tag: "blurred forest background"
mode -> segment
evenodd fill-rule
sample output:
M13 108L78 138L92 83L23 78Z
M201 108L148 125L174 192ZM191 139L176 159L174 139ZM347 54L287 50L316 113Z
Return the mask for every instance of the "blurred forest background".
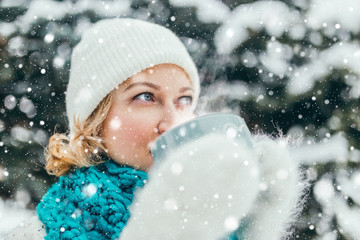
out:
M57 179L48 176L44 170L44 148L55 129L61 132L67 132L67 123L64 101L72 49L80 39L81 34L98 20L116 16L137 18L160 24L173 30L184 42L198 67L203 86L198 113L217 111L228 111L241 115L246 121L252 132L260 131L275 135L281 130L285 134L294 138L302 137L302 143L292 151L294 158L301 162L312 185L306 206L297 224L293 239L345 240L360 239L360 117L359 113L360 79L360 0L285 0L281 1L231 0L128 0L109 1L76 0L1 0L0 5L0 198L0 236L30 215L49 185Z

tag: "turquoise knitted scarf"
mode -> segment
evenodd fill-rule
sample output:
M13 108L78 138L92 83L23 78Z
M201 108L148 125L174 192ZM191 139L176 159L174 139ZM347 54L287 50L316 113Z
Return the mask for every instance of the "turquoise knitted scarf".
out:
M118 238L120 233L130 217L129 208L134 198L134 192L139 187L143 187L148 177L147 173L142 171L136 170L130 167L118 165L113 160L109 160L98 165L87 168L81 168L77 170L59 178L59 181L50 188L37 207L37 211L39 218L45 226L47 234L45 240L56 239L72 240L103 239L113 239Z
M64 176L60 177L58 182L53 185L44 196L37 207L37 211L39 218L45 226L47 234L44 240L53 240L57 239L68 240L79 240L96 239L101 240L118 238L122 230L130 217L129 208L134 198L134 193L138 187L143 187L148 178L147 173L129 167L116 164L113 160L110 159L98 165L87 168L81 168ZM243 239L241 230L245 227L240 225L240 229L227 237L226 240L234 240Z

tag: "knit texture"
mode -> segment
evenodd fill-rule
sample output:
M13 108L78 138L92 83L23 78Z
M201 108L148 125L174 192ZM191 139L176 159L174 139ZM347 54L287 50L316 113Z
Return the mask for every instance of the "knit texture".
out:
M87 168L81 168L77 170L59 178L59 181L50 188L37 207L37 211L39 218L45 225L47 234L45 240L56 239L70 239L74 240L97 239L114 239L118 237L130 217L129 208L134 198L134 193L138 187L143 187L148 177L147 173L142 171L136 170L130 167L118 165L111 160L107 161L98 165Z
M141 71L159 64L174 64L182 68L188 76L194 89L194 96L192 105L194 109L199 95L200 87L199 76L196 67L185 46L173 32L162 26L148 22L129 18L115 18L111 19L100 20L84 33L81 40L78 45L74 48L71 59L71 66L69 83L67 88L66 103L67 114L69 122L70 132L73 131L74 124L73 120L74 116L78 118L80 122L85 121L95 109L104 97L108 94L120 84Z

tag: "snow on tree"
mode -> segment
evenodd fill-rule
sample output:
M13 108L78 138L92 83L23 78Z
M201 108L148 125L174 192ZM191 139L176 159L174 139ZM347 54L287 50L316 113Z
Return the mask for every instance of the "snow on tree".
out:
M33 209L53 179L48 177L42 167L44 163L43 150L55 128L62 132L67 131L64 102L71 52L83 33L92 23L104 18L120 16L139 18L169 27L180 36L198 66L203 88L198 110L199 114L211 111L230 111L243 116L252 131L277 135L279 128L284 134L303 141L292 150L294 159L301 161L312 184L306 207L297 225L294 239L359 239L360 209L360 152L359 148L360 130L359 100L360 92L360 73L359 18L360 2L356 0L295 0L291 1L219 0L184 1L174 0L120 0L106 1L2 0L0 4L0 181L2 202L18 207L7 207L0 219L3 223L10 220L3 215L18 214L18 208ZM30 212L24 210L24 217Z

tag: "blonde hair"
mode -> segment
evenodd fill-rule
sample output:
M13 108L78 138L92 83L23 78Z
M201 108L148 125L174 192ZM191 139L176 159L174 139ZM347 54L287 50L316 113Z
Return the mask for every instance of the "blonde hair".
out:
M74 117L74 127L73 135L70 136L65 134L55 133L50 137L48 146L45 150L45 159L46 161L45 168L50 175L61 176L67 173L70 169L74 168L87 167L101 163L100 154L106 152L106 151L101 134L102 125L111 106L112 100L112 91L102 100L93 112L85 121L81 122Z

